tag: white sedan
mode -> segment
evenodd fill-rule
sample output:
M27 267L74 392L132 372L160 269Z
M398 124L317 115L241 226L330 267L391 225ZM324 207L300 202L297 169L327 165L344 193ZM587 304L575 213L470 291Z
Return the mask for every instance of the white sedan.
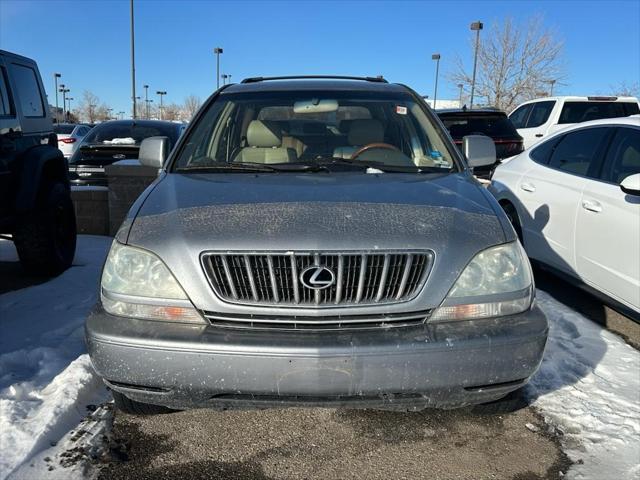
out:
M531 258L555 270L578 279L581 283L612 300L613 305L634 317L640 318L640 115L625 118L598 120L579 124L554 133L545 140L496 168L489 189L505 210Z
M54 124L53 131L57 134L58 142L58 147L66 158L69 158L74 152L84 137L91 129L90 125L76 124L58 123L60 124Z

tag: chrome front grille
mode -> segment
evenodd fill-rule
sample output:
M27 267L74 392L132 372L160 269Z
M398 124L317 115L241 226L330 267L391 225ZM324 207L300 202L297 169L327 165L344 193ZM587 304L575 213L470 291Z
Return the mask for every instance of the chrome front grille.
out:
M433 255L431 251L399 252L395 251L383 252L370 253L346 252L342 253L314 252L296 253L271 253L207 252L202 255L203 268L216 294L225 301L234 303L279 306L323 307L375 305L402 302L414 298L424 284L433 263ZM322 266L333 272L333 283L326 289L311 289L300 280L301 273L313 266Z

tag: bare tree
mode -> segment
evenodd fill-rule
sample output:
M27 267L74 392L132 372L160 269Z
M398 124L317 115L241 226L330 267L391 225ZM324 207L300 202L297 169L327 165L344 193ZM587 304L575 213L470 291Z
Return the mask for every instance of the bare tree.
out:
M199 108L202 103L200 97L194 95L190 95L184 99L183 110L185 120L190 120L195 114Z
M109 113L109 108L105 103L100 101L99 97L90 91L85 90L81 101L76 111L81 118L86 122L93 123L99 120L101 121L108 120L110 116Z
M162 119L171 121L174 120L181 120L182 110L180 106L174 103L164 104L162 108Z
M544 28L541 17L533 17L523 24L517 24L509 17L501 24L494 23L481 38L478 54L478 69L476 77L475 94L485 104L510 111L520 103L550 92L551 86L557 83L563 77L561 61L563 45L555 37L553 32ZM472 64L469 69L458 56L455 71L450 75L450 79L457 84L462 83L466 91L470 91L472 79ZM475 46L475 41L472 37L471 59Z
M625 81L622 82L619 82L616 86L610 87L611 93L616 96L627 96L640 97L640 82L628 83Z

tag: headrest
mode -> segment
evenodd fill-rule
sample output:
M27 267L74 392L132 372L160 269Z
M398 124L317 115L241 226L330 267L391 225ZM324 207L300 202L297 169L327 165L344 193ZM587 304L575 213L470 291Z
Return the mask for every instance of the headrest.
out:
M266 148L269 147L279 147L281 144L281 135L277 126L265 121L254 120L250 122L247 131L247 142L249 146Z
M359 120L353 120L349 128L348 139L349 144L353 146L366 145L372 143L384 142L384 129L382 125L378 120L372 119L361 119Z

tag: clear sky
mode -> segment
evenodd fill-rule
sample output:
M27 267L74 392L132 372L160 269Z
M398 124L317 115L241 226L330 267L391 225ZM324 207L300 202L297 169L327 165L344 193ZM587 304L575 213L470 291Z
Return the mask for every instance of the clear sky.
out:
M519 22L541 13L546 27L553 29L564 43L565 85L555 89L558 94L609 93L610 89L621 82L632 84L640 81L640 0L616 1L510 1L392 2L336 1L311 2L239 1L232 2L135 0L136 40L136 72L138 95L143 93L142 84L150 84L150 91L167 90L165 101L181 103L188 94L195 94L205 99L215 88L215 69L214 46L224 47L220 72L231 74L234 82L247 76L320 73L324 74L383 75L391 81L407 83L422 94L433 95L435 66L430 54L438 52L442 55L438 98L457 98L456 87L446 77L457 54L470 66L471 59L469 22L477 20L485 21L485 29L508 16ZM53 72L60 72L73 97L79 101L83 90L90 90L116 110L130 111L129 0L48 1L0 0L0 48L32 57L37 60L53 105Z

